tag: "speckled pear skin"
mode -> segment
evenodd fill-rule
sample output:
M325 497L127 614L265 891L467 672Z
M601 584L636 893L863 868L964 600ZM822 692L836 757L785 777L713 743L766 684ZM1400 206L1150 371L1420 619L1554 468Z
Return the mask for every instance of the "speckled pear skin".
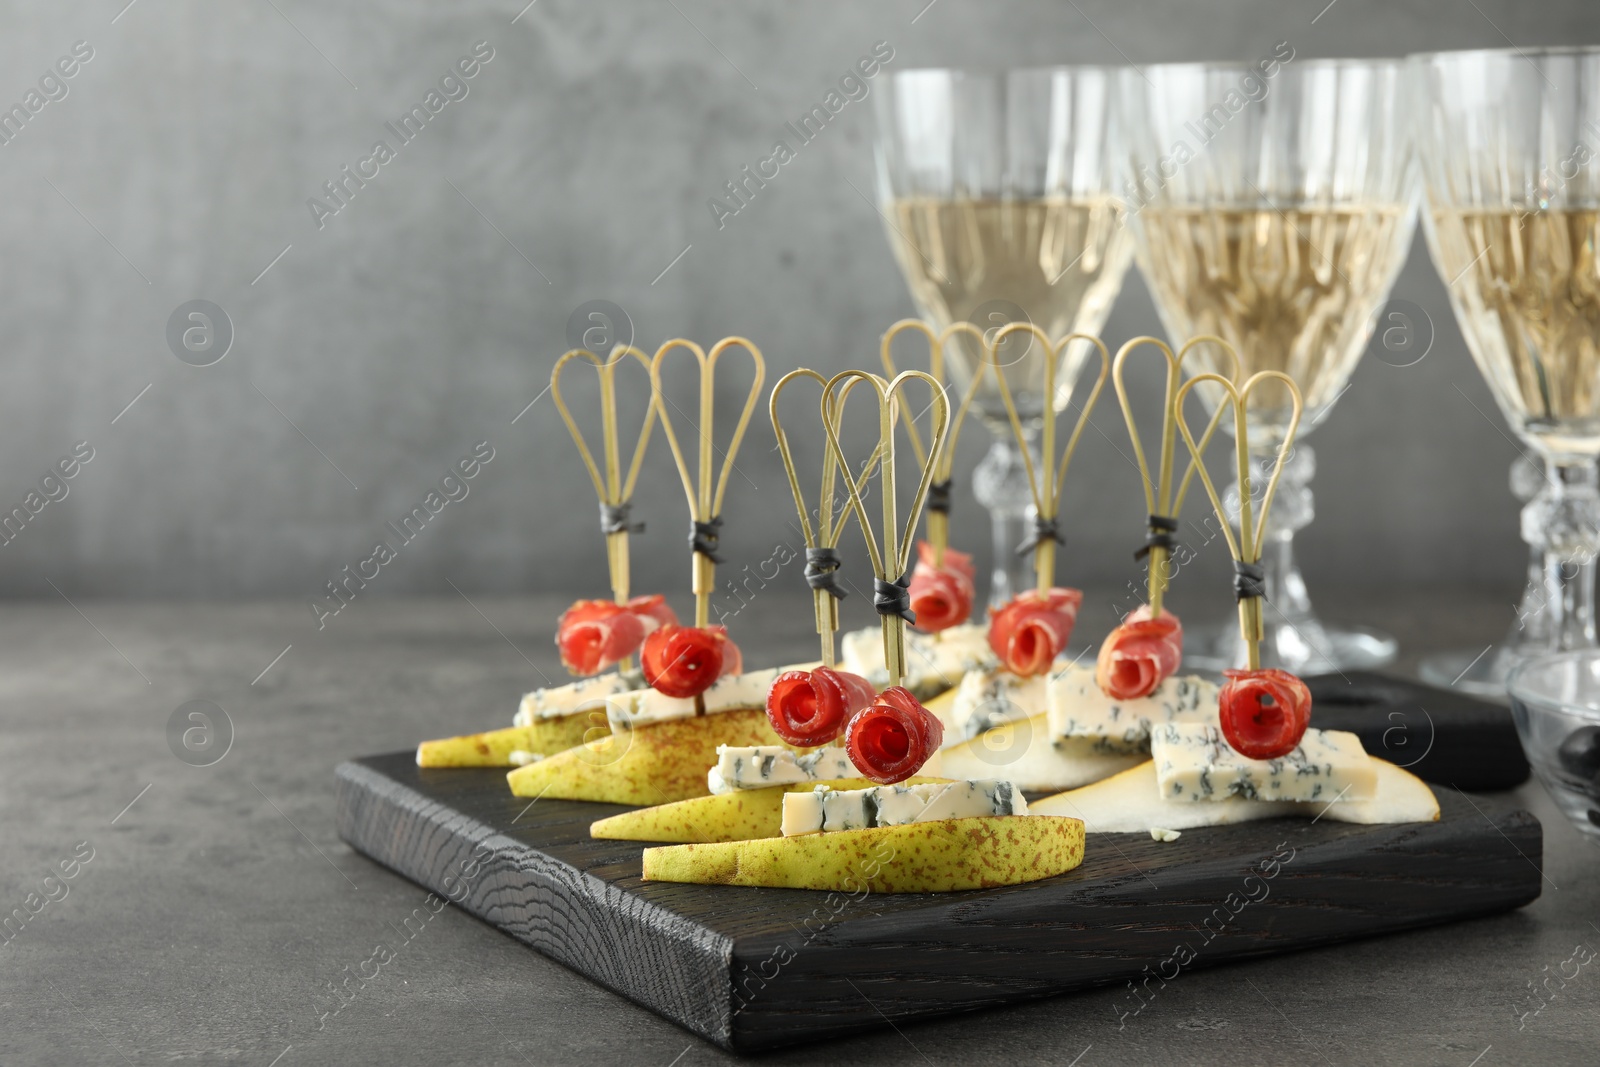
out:
M715 764L717 746L788 745L772 731L763 709L744 709L649 724L588 742L511 771L506 775L514 795L647 806L709 795L706 772Z
M564 716L541 719L528 726L517 726L475 734L425 741L418 746L417 761L420 767L511 767L510 752L518 750L544 755L551 755L610 733L603 711L587 710Z
M861 778L853 778L789 784L690 799L629 812L596 821L589 830L593 838L663 842L692 843L740 841L781 836L782 797L786 792L808 791L820 785L842 790L868 789L877 783ZM939 778L914 777L903 784L920 784L945 781Z
M1074 818L1043 816L970 817L900 826L734 842L668 845L643 851L644 880L881 893L943 892L1022 884L1048 878L1076 868L1084 860L1084 823Z

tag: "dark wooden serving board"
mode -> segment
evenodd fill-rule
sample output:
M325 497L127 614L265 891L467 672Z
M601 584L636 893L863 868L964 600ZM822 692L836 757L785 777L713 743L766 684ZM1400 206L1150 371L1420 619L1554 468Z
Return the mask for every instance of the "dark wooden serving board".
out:
M1442 819L1436 824L1370 827L1287 819L1185 832L1177 843L1156 843L1144 834L1091 835L1081 868L1041 883L982 891L852 897L818 892L642 882L640 844L589 839L590 822L625 809L618 806L513 797L494 769L418 769L410 751L344 763L338 770L338 830L354 848L442 895L512 936L726 1049L757 1050L828 1037L924 1016L974 1009L1127 979L1159 981L1154 975L1506 910L1533 901L1541 891L1542 829L1532 814L1440 789Z
M1508 707L1453 690L1426 685L1413 680L1375 672L1351 671L1306 677L1305 681L1313 695L1312 727L1356 732L1368 753L1402 766L1426 781L1468 791L1510 789L1528 780L1530 772Z

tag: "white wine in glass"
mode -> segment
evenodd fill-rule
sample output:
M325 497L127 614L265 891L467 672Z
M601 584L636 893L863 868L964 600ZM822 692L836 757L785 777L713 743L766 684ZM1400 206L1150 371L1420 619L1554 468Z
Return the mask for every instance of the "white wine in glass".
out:
M1122 75L1118 95L1128 178L1129 230L1170 341L1175 348L1200 335L1219 335L1238 352L1240 379L1266 369L1284 372L1298 385L1306 403L1300 438L1327 418L1361 356L1407 252L1414 218L1407 122L1403 106L1404 64L1393 61L1264 61L1254 64L1166 64ZM1329 628L1315 614L1292 550L1293 535L1315 515L1309 483L1316 467L1312 448L1298 440L1278 488L1262 560L1267 585L1263 664L1302 673L1381 666L1397 654L1393 638L1364 627ZM1249 398L1250 440L1260 466L1268 467L1290 419L1287 390L1265 387ZM1241 665L1245 647L1234 625L1195 628L1185 646L1188 663L1213 669ZM1233 372L1218 346L1198 346L1185 361L1184 373ZM1204 387L1200 399L1214 410L1220 391ZM1237 508L1238 485L1228 494Z
M973 322L988 334L1013 321L1031 322L1053 339L1072 332L1100 333L1132 259L1121 204L1113 193L1112 94L1117 68L1066 67L987 74L950 70L910 70L893 73L876 95L879 194L890 243L921 317L937 330L959 321ZM973 407L994 434L994 443L974 474L975 496L990 511L995 557L988 603L995 605L1032 584L1030 564L1016 552L1032 502L1022 460L992 376L981 384ZM1016 387L1015 402L1027 428L1038 428L1047 409L1065 410L1089 346L1070 347L1054 398ZM1013 383L1043 381L1040 346L1024 333L1007 339L997 354ZM981 356L963 334L946 349L950 386L964 390Z
M1595 647L1595 558L1600 536L1600 262L1600 49L1588 47L1442 53L1415 57L1416 132L1425 181L1428 242L1468 348L1508 423L1543 470L1538 489L1522 510L1522 535L1542 563L1518 610L1518 620L1497 646L1428 658L1421 666L1426 679L1503 697L1507 675L1523 657L1544 651Z
M1107 196L1073 200L1065 197L960 199L909 197L892 201L890 243L919 311L937 329L966 320L993 331L1012 318L995 319L992 312L1010 304L1053 339L1074 332L1097 333L1105 322L1131 260L1131 242L1123 225L1121 202ZM998 434L1011 432L998 390L985 388L975 400L975 409ZM951 374L957 389L965 389L980 353L969 351L969 337L957 335L962 349L951 361ZM1008 375L1020 383L1041 379L1036 367L1008 361ZM1077 368L1069 367L1056 405L1066 406ZM1013 338L1004 343L1028 348L1023 360L1039 356L1029 337ZM1035 420L1043 415L1035 396L1034 410L1022 412Z
M1600 455L1600 269L1595 261L1600 244L1600 211L1595 208L1556 208L1533 212L1503 208L1488 211L1443 207L1431 211L1440 274L1453 279L1452 294L1461 327L1474 346L1480 366L1511 426L1550 452L1570 456Z
M1383 300L1406 251L1397 238L1409 229L1407 209L1396 204L1334 206L1211 208L1147 206L1139 219L1150 254L1146 279L1154 292L1166 330L1174 339L1216 334L1232 343L1242 360L1244 376L1267 370L1285 372L1300 386L1304 400L1303 432L1312 429L1327 416L1364 351L1370 332L1370 314ZM1249 397L1253 441L1258 427L1265 435L1258 448L1275 451L1291 414L1283 392L1259 391ZM1227 375L1230 369L1212 346L1202 346L1187 357L1197 370Z

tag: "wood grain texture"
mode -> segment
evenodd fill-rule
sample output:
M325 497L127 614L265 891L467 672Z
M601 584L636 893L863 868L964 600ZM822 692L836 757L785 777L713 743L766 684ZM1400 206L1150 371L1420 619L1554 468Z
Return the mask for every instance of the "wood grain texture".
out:
M1091 835L1084 865L1071 873L1030 885L961 893L870 896L642 882L639 843L589 840L589 822L624 809L611 805L514 798L500 771L480 769L419 770L410 751L347 762L338 769L338 831L349 844L518 939L727 1049L752 1051L833 1036L918 1017L964 1011L1108 983L1159 983L1172 972L1506 910L1534 900L1541 890L1542 827L1529 813L1439 789L1443 817L1437 824L1367 827L1289 819L1185 832L1179 842L1157 843L1142 835Z

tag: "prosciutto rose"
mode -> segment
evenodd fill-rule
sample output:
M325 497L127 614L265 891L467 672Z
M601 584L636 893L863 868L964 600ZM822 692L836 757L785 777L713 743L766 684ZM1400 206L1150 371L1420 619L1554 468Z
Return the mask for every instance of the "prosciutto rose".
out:
M1228 744L1242 755L1252 759L1269 760L1286 756L1299 745L1309 725L1312 701L1308 687L1295 675L1277 669L1240 670L1224 670L1227 680L1218 694L1221 731Z
M720 677L742 672L742 656L737 646L727 638L725 627L715 625L699 628L668 624L653 631L644 640L641 657L641 665L646 684L667 696L678 698L688 698L700 695Z
M1003 665L1013 673L1026 677L1045 673L1069 642L1083 594L1077 589L1055 587L1044 592L1029 590L1018 594L1009 602L990 616L989 645Z
M661 595L634 597L624 605L607 600L579 600L567 609L559 619L556 640L563 664L569 672L578 675L592 675L609 668L636 651L648 635L662 626L676 624L678 619Z
M1177 617L1163 609L1158 617L1152 618L1146 604L1134 610L1105 639L1098 656L1095 675L1097 684L1106 695L1115 699L1124 700L1150 696L1168 676L1176 671L1182 659L1182 627Z
M923 632L936 633L965 622L971 615L975 591L975 574L970 555L947 547L944 552L942 566L934 566L934 549L927 541L920 541L918 547L918 558L909 588L910 606L916 617L915 627Z
M884 785L898 783L913 775L942 744L943 724L919 703L909 691L901 687L889 687L879 694L875 701L854 714L846 728L846 751L851 761L865 778Z
M788 743L802 747L820 746L835 740L844 730L847 722L854 714L874 701L875 691L870 682L858 675L825 667L819 667L809 671L800 670L784 672L775 679L767 694L766 711L774 731Z

